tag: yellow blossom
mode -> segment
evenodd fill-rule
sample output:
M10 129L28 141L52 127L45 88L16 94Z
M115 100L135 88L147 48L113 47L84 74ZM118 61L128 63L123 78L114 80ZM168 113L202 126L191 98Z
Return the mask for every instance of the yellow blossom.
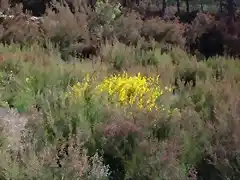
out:
M161 88L159 81L159 76L155 77L149 77L143 76L139 73L134 76L129 76L125 71L123 74L111 75L110 77L106 77L99 85L98 84L92 92L96 95L100 95L100 94L104 93L108 96L108 100L113 103L118 107L127 105L136 107L140 109L146 109L150 111L154 110L165 110L165 107L163 105L159 106L157 104L157 99L163 95L165 91L169 91L172 89L168 87ZM78 98L83 96L84 91L89 88L92 78L88 75L84 78L82 83L79 82L72 86L70 91L66 95L76 101Z
M135 76L129 76L126 72L122 73L124 74L112 75L109 77L104 79L102 83L99 84L96 88L97 91L103 92L107 92L110 97L117 97L116 102L117 103L119 103L123 105L135 105L139 108L141 109L145 107L147 109L151 111L152 109L157 107L156 102L156 101L163 93L163 92L160 87L158 81L159 77L156 78L152 77L147 77L143 76L139 73Z

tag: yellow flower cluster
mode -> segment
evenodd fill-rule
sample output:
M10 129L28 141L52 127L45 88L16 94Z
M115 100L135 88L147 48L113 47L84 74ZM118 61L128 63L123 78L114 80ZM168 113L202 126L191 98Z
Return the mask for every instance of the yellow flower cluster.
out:
M66 97L69 97L70 99L76 101L74 102L78 101L79 98L83 96L84 92L89 88L90 84L90 78L88 73L84 78L82 83L78 82L74 85L71 87L71 91L69 91L66 95Z
M125 71L123 74L113 75L104 79L101 83L94 88L92 93L96 95L100 95L106 93L109 100L115 104L119 106L123 106L128 105L136 107L140 109L146 109L150 111L153 109L157 109L161 108L163 111L164 109L163 105L159 106L156 103L157 99L167 91L172 91L172 89L167 87L163 88L160 87L159 78L158 76L154 78L155 77L149 77L143 76L139 73L134 76L129 76ZM88 75L84 78L82 83L79 82L72 86L70 91L65 95L72 100L76 102L79 98L83 96L84 92L90 87L91 81L92 80Z
M159 77L154 78L152 77L147 77L143 76L139 73L135 76L128 76L127 72L122 74L116 75L112 75L111 77L104 79L102 83L98 85L96 89L101 92L107 92L108 96L112 98L114 100L121 105L137 105L137 107L141 109L144 108L151 111L153 108L158 109L158 106L156 104L156 100L164 93L163 89L160 88L159 83ZM165 87L165 90L171 91L171 88L169 88Z

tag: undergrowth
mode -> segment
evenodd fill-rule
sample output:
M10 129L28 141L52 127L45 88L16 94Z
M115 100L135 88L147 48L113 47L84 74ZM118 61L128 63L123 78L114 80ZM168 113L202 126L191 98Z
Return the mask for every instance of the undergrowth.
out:
M126 70L120 71L107 61L100 64L94 64L87 60L71 64L59 60L59 53L54 49L46 50L36 45L34 49L28 46L21 48L17 45L6 46L1 45L2 59L0 66L0 87L1 106L4 111L0 113L2 131L1 132L0 174L3 179L127 179L156 179L172 180L200 178L205 179L211 175L213 180L219 178L239 178L238 172L237 153L239 134L238 129L240 113L238 109L240 101L238 75L239 61L221 57L221 63L216 63L220 57L212 58L205 62L197 60L178 48L174 48L168 53L158 53L159 49L146 51L153 53L157 63L144 65L138 61L129 61L127 66L121 65ZM104 46L103 53L122 46L119 42L110 46ZM191 77L197 84L193 87L191 83L184 85L184 78L189 78L189 74L195 75ZM42 57L42 61L32 61L33 54L38 54ZM110 61L117 61L112 53ZM129 46L134 53L138 50L133 47ZM11 112L7 112L6 108L12 108ZM175 79L178 79L178 86L175 85ZM127 48L122 54L129 53ZM30 56L21 56L26 53Z
M240 86L240 65L237 33L238 25L236 21L236 35L229 34L224 18L217 19L217 14L203 13L196 14L190 24L184 23L184 16L179 15L179 19L174 15L162 18L150 16L144 8L138 12L124 8L118 3L98 1L94 12L80 0L78 5L69 8L56 3L55 11L49 7L39 21L29 21L29 15L18 13L12 18L1 19L0 34L0 179L6 180L39 179L125 180L238 180L240 176L239 152Z

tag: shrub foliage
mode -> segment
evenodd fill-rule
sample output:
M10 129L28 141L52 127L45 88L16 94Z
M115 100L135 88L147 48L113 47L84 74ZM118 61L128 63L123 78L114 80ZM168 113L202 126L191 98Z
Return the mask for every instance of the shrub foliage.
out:
M240 177L239 151L240 87L240 75L238 17L232 22L223 13L197 12L182 12L182 9L171 6L160 8L153 2L148 7L146 2L83 1L60 3L44 2L36 5L34 0L30 2L23 2L23 9L12 6L22 1L10 2L10 8L6 8L6 2L1 5L6 14L14 13L14 16L0 16L0 179L7 180L37 179L130 180L223 180L227 179L236 180ZM32 11L32 15L42 16L37 18L25 13L27 9Z

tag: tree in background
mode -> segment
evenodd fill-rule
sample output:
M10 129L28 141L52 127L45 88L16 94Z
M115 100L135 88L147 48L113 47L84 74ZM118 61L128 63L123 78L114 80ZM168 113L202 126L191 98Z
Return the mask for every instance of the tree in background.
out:
M189 0L185 0L186 6L186 12L189 13L190 11L190 6L189 8L190 4L189 6Z
M230 21L232 22L236 21L236 15L235 17L236 11L236 4L234 0L227 0L227 8L228 16L230 17Z
M161 16L164 16L165 12L165 11L167 4L166 0L163 0L162 5L162 12Z
M180 13L180 0L176 0L177 8L177 13Z
M236 13L237 5L235 0L218 0L214 2L219 2L219 11L223 13L224 12L226 12L228 17L229 17L229 21L232 22L236 21Z

